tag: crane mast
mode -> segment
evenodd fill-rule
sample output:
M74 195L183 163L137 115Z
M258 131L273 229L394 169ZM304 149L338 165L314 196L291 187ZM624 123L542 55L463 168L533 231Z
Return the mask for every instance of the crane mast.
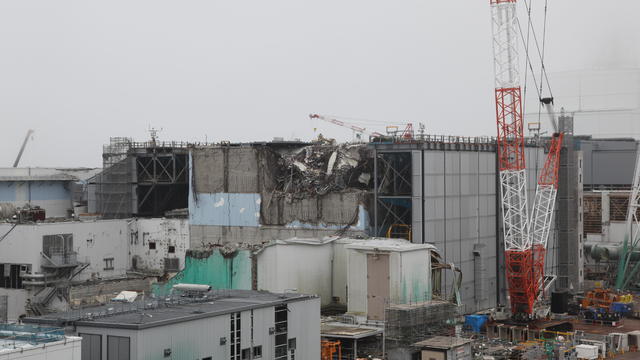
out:
M524 136L521 91L518 68L516 0L490 0L492 19L495 80L495 92L497 127L497 144L501 202L503 221L506 271L512 314L532 314L536 290L533 268L533 252L529 235L524 146Z

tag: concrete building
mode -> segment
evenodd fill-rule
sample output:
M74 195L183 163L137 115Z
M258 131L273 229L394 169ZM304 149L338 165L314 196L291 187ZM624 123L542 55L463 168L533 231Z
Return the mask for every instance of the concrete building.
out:
M177 272L184 266L183 261L189 239L187 219L121 219L117 220L72 221L23 224L11 223L0 224L0 233L6 235L0 243L0 275L0 297L6 295L7 306L0 308L0 317L13 321L27 312L38 313L53 309L63 310L71 306L105 300L122 290L149 290L149 281L140 281L147 277L159 276L167 272Z
M22 359L29 360L81 360L81 338L73 336L65 336L63 329L58 328L40 327L28 325L0 324L0 360L18 360Z
M88 308L80 312L54 314L42 317L24 319L27 323L48 324L66 324L83 339L82 360L110 359L115 360L171 359L263 359L286 360L301 359L320 360L320 300L314 296L295 294L279 294L239 290L229 291L221 290L198 294L197 298L178 296L169 301L147 300L141 304L108 305L98 308Z
M460 291L463 305L462 313L469 313L506 303L506 290L501 223L499 205L495 142L488 138L438 137L429 136L421 140L409 143L373 143L374 155L374 209L372 219L374 234L381 236L392 235L411 239L415 243L426 243L434 245L442 255L444 263L453 263L462 270L463 278ZM544 149L540 147L533 140L529 140L525 151L528 179L528 197L533 200L539 171L543 165L545 157ZM452 274L445 274L443 282L445 292L451 292ZM553 235L548 244L549 252L556 252L556 241ZM551 261L547 273L558 273Z
M370 159L366 146L358 145L347 145L315 144L295 142L270 142L272 143L233 144L191 149L189 216L193 249L211 244L238 243L258 244L274 240L296 238L321 238L338 234L347 235L365 234L369 226L368 210L369 200Z
M28 206L33 207L37 206L45 210L47 217L64 218L71 217L71 213L86 212L86 199L83 199L83 188L86 184L87 180L100 171L100 169L78 168L65 169L49 168L0 168L0 218L11 217L17 208Z

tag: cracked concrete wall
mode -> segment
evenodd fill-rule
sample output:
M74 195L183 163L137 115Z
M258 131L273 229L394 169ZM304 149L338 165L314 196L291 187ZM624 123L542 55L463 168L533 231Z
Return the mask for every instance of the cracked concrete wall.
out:
M163 272L165 268L165 259L170 258L177 258L179 263L179 270L184 267L185 254L189 246L189 224L187 219L149 218L151 219L137 219L129 224L130 259L130 266L135 271L142 271ZM135 268L132 266L135 260ZM149 246L151 242L154 246Z
M366 204L368 197L365 192L358 190L348 192L332 193L322 196L317 196L300 199L288 199L285 197L278 197L268 194L263 199L261 210L261 223L265 225L283 225L299 223L316 224L335 224L344 225L358 222L359 210L360 206Z
M258 145L255 146L232 146L191 150L191 163L189 203L189 218L191 229L191 246L196 248L209 244L221 244L231 242L259 243L277 239L283 239L295 236L330 236L350 224L349 231L360 234L369 227L367 208L370 206L370 195L360 189L322 195L276 195L275 188L279 156L270 147Z
M247 227L235 226L224 227L222 226L190 225L190 249L197 249L207 248L213 245L222 245L230 243L262 244L274 240L296 238L322 238L328 236L333 236L337 233L336 229L320 229L288 228L280 226ZM344 232L344 236L354 237L366 235L363 231L351 229Z

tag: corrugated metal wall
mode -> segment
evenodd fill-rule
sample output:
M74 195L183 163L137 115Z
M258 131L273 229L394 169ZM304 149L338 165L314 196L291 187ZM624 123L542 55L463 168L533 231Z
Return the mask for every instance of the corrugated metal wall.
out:
M432 243L437 247L446 262L452 262L461 268L463 275L461 294L466 312L495 306L496 298L496 182L495 153L486 151L424 150L421 155L421 162L415 162L417 156L414 155L414 169L422 169L423 178L414 177L414 190L414 196L422 191L424 199L420 210L420 200L414 202L413 224L414 234L423 233L423 236L414 236L414 242ZM483 274L475 274L476 263L473 249L483 260L482 268L488 271ZM451 291L452 279L450 273L445 272L443 290ZM483 294L476 298L476 281L482 281Z

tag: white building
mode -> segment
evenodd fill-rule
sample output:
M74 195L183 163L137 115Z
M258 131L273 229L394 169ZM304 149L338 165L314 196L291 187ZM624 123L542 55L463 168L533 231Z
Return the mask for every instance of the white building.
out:
M130 219L83 221L43 222L28 224L0 223L0 234L6 235L0 243L0 287L0 297L7 295L8 305L4 315L0 305L0 319L14 321L25 312L28 299L31 306L49 306L58 310L65 310L67 305L52 294L55 290L82 284L95 284L105 281L127 279L130 272L145 275L160 275L166 272L176 272L182 268L189 241L189 227L186 219ZM123 289L114 288L112 292L128 290L126 282ZM88 291L91 296L95 296L96 292Z
M320 296L323 306L331 303L346 305L347 297L347 253L345 246L357 241L364 241L348 238L329 237L322 239L297 239L279 240L271 242L257 252L257 279L258 289L276 292L290 291L294 290L301 293L312 293Z
M21 359L30 360L81 360L81 337L65 336L63 330L50 328L40 328L28 325L16 325L0 324L0 360L17 360Z
M317 296L294 294L279 294L242 290L219 290L209 292L196 298L176 297L168 302L148 300L144 303L118 306L113 304L97 308L88 308L80 312L53 314L37 318L25 318L25 322L43 324L59 324L63 322L73 327L74 331L83 338L82 360L92 360L195 359L199 360L226 359L320 360L320 301Z
M417 304L429 302L432 298L431 271L431 251L435 249L431 244L416 244L403 240L381 239L354 243L346 246L348 253L348 313L369 320L384 320L385 307L389 304Z

